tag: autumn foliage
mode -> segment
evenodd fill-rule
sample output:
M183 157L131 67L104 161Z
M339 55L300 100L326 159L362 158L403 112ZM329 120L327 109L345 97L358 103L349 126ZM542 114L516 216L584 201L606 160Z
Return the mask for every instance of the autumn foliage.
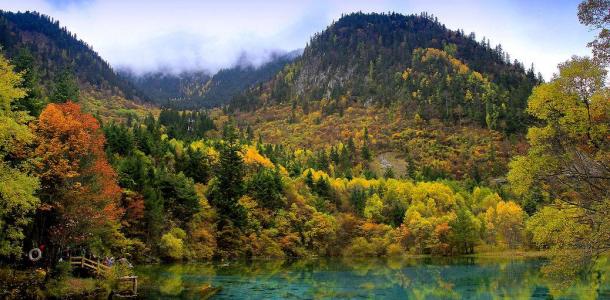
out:
M54 225L50 229L50 238L59 244L78 243L88 239L94 231L116 221L122 213L117 204L121 194L121 190L116 181L116 174L107 161L104 150L105 139L98 122L93 116L82 112L78 104L68 102L63 104L49 104L42 112L37 123L33 126L37 139L35 154L38 158L36 166L42 187L43 204L41 209Z

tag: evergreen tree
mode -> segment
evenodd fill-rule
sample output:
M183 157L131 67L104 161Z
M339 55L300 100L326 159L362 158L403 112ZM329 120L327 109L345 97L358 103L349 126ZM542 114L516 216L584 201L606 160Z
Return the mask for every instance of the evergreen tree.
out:
M26 90L27 94L22 98L17 100L12 103L14 110L21 111L26 111L33 116L38 116L45 104L40 83L40 78L38 70L35 64L34 58L28 48L20 48L20 49L17 55L13 60L16 72L22 72L22 82L20 87Z
M264 168L256 173L248 183L247 185L249 193L257 200L262 207L268 208L274 210L279 209L285 206L286 200L283 194L283 186L279 170L271 170Z
M250 144L251 144L254 139L254 134L253 130L249 124L248 125L246 131L246 137L249 145Z
M155 244L161 236L163 228L164 213L163 210L164 204L164 200L160 192L152 187L146 186L143 191L144 198L145 214L144 212L147 228L147 236L150 244Z
M349 199L351 204L354 208L356 215L361 217L364 216L364 210L366 202L366 192L364 189L360 188L355 188L357 189L353 189L350 193L350 197Z
M162 170L156 183L156 186L162 194L164 200L165 210L170 213L169 217L176 222L183 225L194 216L193 215L198 212L200 208L199 203L199 199L195 191L193 180L187 177L181 172L177 174L163 171Z
M195 150L191 147L187 147L187 161L184 167L183 171L187 176L191 178L196 182L202 183L206 183L209 179L211 171L209 159L207 155L206 155L199 149Z
M49 99L53 103L63 103L69 100L74 102L78 101L79 94L79 90L77 82L73 72L69 69L65 69L57 75L54 81L53 88L52 92Z
M330 199L331 197L331 187L328 178L324 177L320 177L315 183L314 188L315 192L321 197L325 199Z
M219 229L230 223L238 227L245 225L245 210L238 202L244 191L244 165L241 153L241 146L238 140L238 135L234 126L228 123L223 130L223 140L219 144L219 161L215 171L215 179L208 195L211 204L215 206L220 216L219 225Z
M349 156L350 161L354 161L355 156L356 152L356 147L353 138L350 136L347 143L347 149Z
M308 170L308 171L305 178L305 182L308 187L313 190L314 186L314 182L313 177L311 170Z
M395 178L395 174L393 168L390 166L386 168L385 169L383 177L387 179L390 178Z
M366 161L370 161L372 157L369 147L369 142L368 129L366 128L365 127L364 131L362 152L362 158Z

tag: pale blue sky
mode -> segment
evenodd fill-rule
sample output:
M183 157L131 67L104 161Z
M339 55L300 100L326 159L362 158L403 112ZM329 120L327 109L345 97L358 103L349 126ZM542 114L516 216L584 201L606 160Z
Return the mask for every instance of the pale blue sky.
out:
M212 71L232 65L244 51L256 64L264 61L272 50L292 50L304 47L311 35L322 30L342 14L356 11L373 12L393 11L405 14L418 13L426 11L435 15L451 29L463 29L466 33L474 32L479 40L485 36L494 44L501 43L511 56L520 60L527 66L532 63L547 79L555 72L557 64L566 60L572 55L589 55L590 51L585 45L595 35L577 21L576 13L579 0L532 1L446 0L432 1L418 0L334 1L312 0L290 1L273 0L211 1L179 0L171 1L137 0L3 0L2 9L13 11L35 10L50 15L89 44L114 66L129 66L141 71L150 71L162 66L178 71L188 69L207 69Z

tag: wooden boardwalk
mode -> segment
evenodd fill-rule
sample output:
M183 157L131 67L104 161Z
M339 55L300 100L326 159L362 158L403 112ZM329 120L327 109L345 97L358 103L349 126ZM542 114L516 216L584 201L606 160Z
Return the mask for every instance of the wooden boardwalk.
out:
M79 256L75 256L70 258L70 265L74 267L79 267L84 269L88 269L94 272L97 276L107 277L111 275L110 273L112 268L103 264L98 261L96 261L83 257ZM124 276L117 279L119 280L119 285L124 284L122 285L129 284L132 297L137 295L138 285L137 276Z

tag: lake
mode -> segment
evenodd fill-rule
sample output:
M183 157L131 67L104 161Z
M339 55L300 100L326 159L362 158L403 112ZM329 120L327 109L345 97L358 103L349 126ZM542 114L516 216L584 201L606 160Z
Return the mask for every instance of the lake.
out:
M153 299L199 299L202 285L209 283L223 289L211 299L499 299L610 299L610 280L607 272L590 274L568 284L550 281L541 275L542 259L461 258L448 259L432 258L410 259L356 259L331 258L323 259L288 261L263 261L197 264L150 265L136 267L136 272L139 276L141 296Z

